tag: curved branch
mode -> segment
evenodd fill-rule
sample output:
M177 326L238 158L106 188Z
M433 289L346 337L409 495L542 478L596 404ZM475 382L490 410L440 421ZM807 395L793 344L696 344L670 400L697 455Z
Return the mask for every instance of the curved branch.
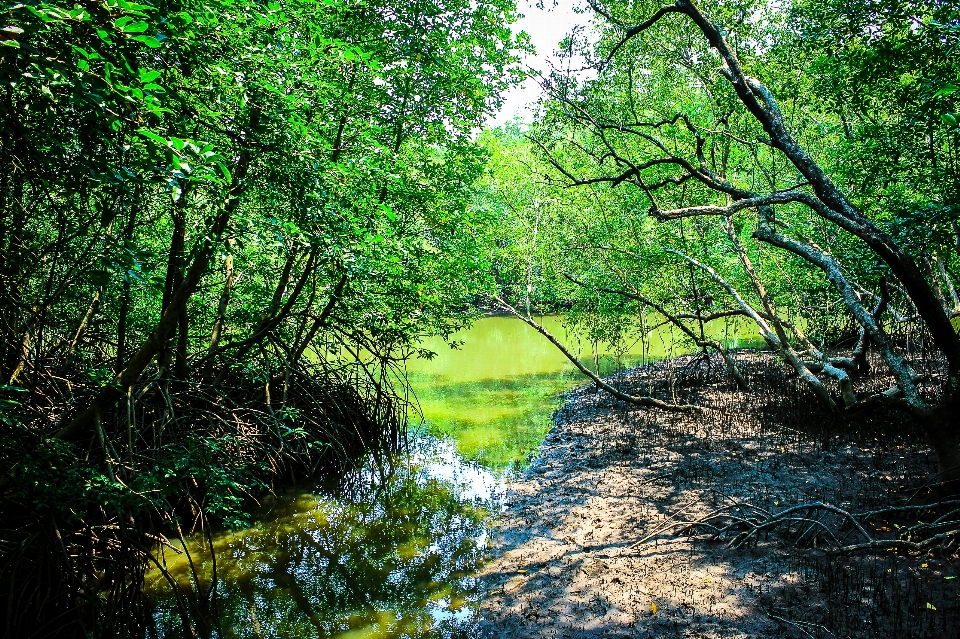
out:
M702 339L692 330L682 322L681 318L695 318L702 322L702 317L686 315L682 316L673 315L662 306L637 292L631 292L601 287L593 287L577 280L568 274L564 273L565 278L581 287L622 296L639 302L653 309L686 335L699 347L703 349L709 348L718 352L723 359L731 376L737 384L738 388L743 391L749 391L749 386L736 364L728 349L717 340Z
M691 0L677 0L676 6L689 16L720 55L725 65L723 73L732 84L739 99L763 127L770 137L772 146L781 150L810 184L822 204L833 213L830 219L868 244L884 261L903 284L937 345L949 362L952 377L960 376L960 335L954 330L935 293L912 257L902 250L891 237L868 218L843 195L826 173L787 131L783 115L771 92L757 80L745 74L736 55L729 46L718 27L709 21ZM960 388L951 388L950 392L957 392Z
M862 372L867 372L869 368L869 363L866 355L870 344L870 339L865 327L860 326L858 341L854 349L852 357L858 369ZM874 307L871 314L875 322L879 325L880 318L888 306L889 298L889 290L887 285L886 276L882 276L879 284L880 294Z
M914 381L915 375L908 363L896 353L889 339L869 312L862 304L855 290L842 272L839 264L824 252L774 231L768 217L764 215L754 234L755 238L786 250L818 267L824 272L828 279L841 293L845 304L859 324L865 328L871 337L879 346L882 353L907 401L919 409L929 408L918 394Z
M757 196L738 200L727 206L696 206L670 210L651 210L651 214L661 221L680 219L701 216L727 216L744 209L793 202L801 202L808 204L811 199L809 195L792 191L774 193L763 196Z
M679 13L683 11L678 3L673 5L667 5L661 8L649 18L643 22L633 27L627 29L623 37L610 51L602 65L603 68L610 62L615 55L629 40L650 28L658 22L663 17L671 13ZM598 10L594 2L591 2L591 7L612 22L614 21L609 15L604 12Z
M947 391L952 394L960 391L960 337L954 329L936 294L917 264L891 237L850 202L825 172L788 131L784 117L771 92L760 82L745 73L736 54L727 42L721 29L710 21L692 0L676 0L675 4L662 7L648 20L626 31L624 37L609 54L608 60L631 38L646 30L668 13L682 13L687 15L701 32L711 47L717 50L723 62L722 73L732 85L738 98L769 135L771 146L782 151L809 183L821 204L814 208L818 213L864 241L891 269L905 287L937 346L944 354L950 366L951 386Z
M677 412L686 412L698 410L704 410L704 408L692 405L673 404L647 396L633 396L623 392L606 383L592 371L581 363L578 358L568 351L560 340L547 331L544 327L529 317L525 316L499 297L493 298L501 309L510 313L525 323L545 337L585 375L598 385L597 386L616 398L629 403L640 406L658 408L665 410Z
M822 403L831 410L838 410L836 403L824 385L801 360L787 339L783 331L783 325L775 314L772 306L765 297L765 291L760 290L760 294L765 303L767 312L775 328L771 327L760 313L744 300L737 290L710 267L681 252L668 248L666 252L679 256L707 273L731 295L739 303L746 313L760 328L765 339L811 388ZM750 274L755 284L759 284L758 280Z

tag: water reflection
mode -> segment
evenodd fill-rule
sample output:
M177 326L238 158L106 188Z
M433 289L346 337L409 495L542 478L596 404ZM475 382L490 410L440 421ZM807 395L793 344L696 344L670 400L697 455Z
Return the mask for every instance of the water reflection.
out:
M260 522L247 530L217 534L213 540L219 581L216 597L208 604L196 593L209 590L213 565L201 539L187 545L199 578L194 586L187 554L177 555L168 549L165 553L167 568L180 585L195 617L214 620L198 630L204 636L231 638L305 637L340 638L460 637L465 635L473 610L475 582L473 577L482 559L487 513L497 505L502 486L494 476L475 465L462 462L450 446L425 437L418 439L409 459L388 469L372 465L357 477L346 492L318 486L312 492L286 495L261 514ZM174 597L166 596L158 601L152 637L184 637ZM150 574L148 586L158 593L170 591L160 574Z
M582 375L573 370L562 370L556 373L520 376L503 379L489 379L470 382L453 382L438 376L411 374L409 378L416 392L429 432L454 442L459 454L492 469L502 470L523 464L539 445L550 426L552 413L559 406L560 396L564 391L582 382Z

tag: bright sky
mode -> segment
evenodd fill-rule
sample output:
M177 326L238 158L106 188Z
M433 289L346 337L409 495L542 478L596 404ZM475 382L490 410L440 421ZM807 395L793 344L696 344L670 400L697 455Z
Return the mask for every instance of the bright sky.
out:
M536 54L525 58L525 64L544 73L549 67L546 61L551 58L558 44L572 29L575 25L589 23L590 13L577 13L573 11L574 6L582 6L586 3L576 0L556 0L556 7L553 0L543 0L544 9L537 9L535 0L517 0L519 12L525 15L513 27L515 32L527 31L536 50ZM526 106L537 99L540 93L540 86L534 80L527 80L522 86L514 88L506 94L504 106L498 114L487 123L492 126L498 126L512 119L515 114L525 120L529 120Z

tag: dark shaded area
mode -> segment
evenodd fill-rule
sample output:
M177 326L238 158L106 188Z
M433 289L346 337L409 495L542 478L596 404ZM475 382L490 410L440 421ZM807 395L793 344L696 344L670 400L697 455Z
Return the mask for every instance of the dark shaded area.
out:
M103 417L90 439L75 443L43 438L16 424L3 425L3 465L10 468L18 460L16 480L5 487L0 504L0 603L5 612L1 630L6 637L143 636L149 617L143 593L145 571L158 565L159 552L173 539L196 534L208 536L223 525L244 526L255 497L321 474L335 482L356 472L369 455L379 457L398 449L405 438L406 404L389 391L329 367L314 367L308 374L290 374L285 392L277 381L269 382L275 398L271 404L263 383L237 375L218 387L159 381L144 385L128 408ZM202 619L180 594L176 611L186 636L192 636ZM208 585L199 596L211 604L215 588Z

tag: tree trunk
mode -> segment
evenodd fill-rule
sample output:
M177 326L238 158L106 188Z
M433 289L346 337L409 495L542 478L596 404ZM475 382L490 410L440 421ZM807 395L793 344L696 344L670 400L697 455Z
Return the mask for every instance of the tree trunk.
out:
M179 199L174 203L172 213L173 229L170 242L165 280L164 292L161 304L161 316L167 312L173 292L180 286L183 277L182 273L185 249L185 235L186 225L184 204L188 197L189 182L182 189ZM170 370L173 357L169 342L163 346L158 356L158 367L165 373ZM182 313L178 308L176 326L178 330L182 330L183 320Z
M224 270L225 276L224 287L218 305L217 313L212 332L208 352L214 351L219 344L225 322L226 310L228 306L234 284L235 277L232 252L235 243L235 239L232 231L226 242L226 255L224 263Z
M201 237L195 256L180 285L171 295L169 307L149 334L144 342L114 379L114 383L107 386L92 400L88 407L64 425L53 437L69 440L87 432L93 422L93 417L113 408L118 401L125 396L127 387L134 383L167 342L179 318L179 309L186 305L207 269L214 250L238 205L240 196L243 192L243 182L250 165L250 156L244 152L239 155L233 174L233 183L219 211L207 233ZM255 109L251 114L250 129L256 131L259 121L259 111Z
M944 402L925 415L916 418L926 433L937 456L939 474L937 478L938 491L941 495L960 495L960 400L952 399Z
M127 322L130 304L131 282L129 277L125 276L123 280L117 328L117 345L115 369L116 374L123 369L126 357ZM124 229L122 238L124 242L132 242L134 230L139 209L139 192L135 192L134 199L131 204L129 217Z
M2 360L0 360L0 377L9 378L16 366L21 354L17 338L17 328L20 324L21 315L20 310L21 296L19 284L19 268L24 264L21 258L22 246L22 235L25 224L25 216L23 203L24 179L21 173L15 172L12 176L13 186L7 197L3 221L4 241L0 248L0 284L3 288L5 302L0 313L0 338L2 338ZM22 150L23 144L18 142L15 147L18 151ZM16 155L23 159L23 155L17 151Z
M750 392L749 385L739 369L732 355L727 348L717 341L715 347L721 355L726 365L728 372L737 385L740 390L744 392Z

